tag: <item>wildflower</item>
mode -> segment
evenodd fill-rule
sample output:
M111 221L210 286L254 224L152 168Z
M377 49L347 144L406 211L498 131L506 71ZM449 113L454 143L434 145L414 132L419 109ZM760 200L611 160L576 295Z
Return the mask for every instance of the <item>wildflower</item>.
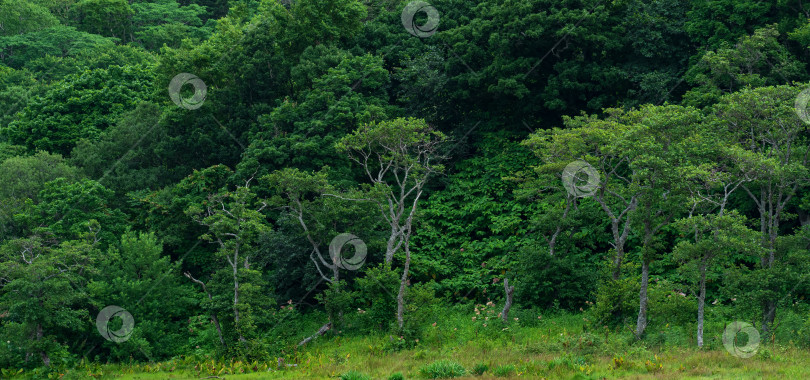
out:
M520 319L516 317L515 316L514 320L517 321Z
M487 324L485 323L484 322L483 327L487 327Z
M431 325L434 327L436 327L437 323L435 322Z
M472 320L475 321L476 319L475 315L474 317L473 315Z

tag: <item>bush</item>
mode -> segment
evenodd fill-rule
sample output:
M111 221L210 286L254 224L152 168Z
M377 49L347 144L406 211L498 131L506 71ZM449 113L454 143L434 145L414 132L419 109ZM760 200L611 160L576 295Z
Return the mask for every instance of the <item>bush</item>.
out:
M321 294L314 296L323 306L328 315L333 327L337 330L343 329L344 322L342 315L350 310L351 304L357 297L357 292L352 292L347 290L346 282L343 280L328 284L328 289L324 290Z
M547 249L538 251L532 248L525 247L519 250L518 277L521 281L515 281L516 291L515 297L518 304L534 305L545 310L557 308L572 311L584 305L589 299L593 293L597 291L596 282L592 280L592 274L598 271L598 266L594 261L594 255L588 251L576 250L564 255L549 256Z
M365 271L365 276L356 279L356 283L359 289L359 299L361 302L359 324L360 330L367 331L371 330L382 331L388 330L395 321L392 317L396 314L397 307L396 296L399 286L399 278L397 273L384 264L380 264L379 266L370 268Z
M462 376L465 374L465 370L463 366L456 362L448 360L440 360L427 365L420 369L420 374L426 378L435 379L452 378Z
M605 280L601 283L596 294L596 303L590 311L591 315L589 319L593 321L594 327L598 327L606 325L612 327L624 325L634 324L638 313L639 302L638 297L640 286L638 277L627 277L617 281ZM631 273L635 270L629 263L622 268L626 273Z
M388 380L403 380L405 379L403 374L399 372L392 374L388 377Z
M342 380L372 380L371 376L365 374L357 371L352 370L341 375L340 378Z
M434 289L435 283L431 281L427 283L421 283L410 286L406 292L404 319L403 334L406 338L415 339L422 338L421 329L428 325L428 321L437 319L436 306L440 304L440 300L436 298Z
M681 295L673 290L679 286L677 286L664 279L650 285L648 290L649 298L649 315L657 320L659 325L663 325L668 324L673 325L684 326L695 322L695 317L697 313L697 302L696 298L690 295ZM707 307L710 307L709 302L707 302Z

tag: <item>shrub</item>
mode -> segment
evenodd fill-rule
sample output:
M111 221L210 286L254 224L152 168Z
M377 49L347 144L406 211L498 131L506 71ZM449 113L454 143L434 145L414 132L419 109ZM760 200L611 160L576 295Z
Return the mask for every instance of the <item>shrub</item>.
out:
M399 285L399 278L397 273L384 264L380 264L379 266L366 269L364 277L360 277L356 279L356 283L359 288L359 299L361 306L361 310L358 310L360 317L358 321L360 329L364 331L386 331L391 327L392 321L391 316L395 315L397 309L397 305L395 295L397 294Z
M593 308L589 311L591 315L589 319L595 322L595 327L607 325L612 327L619 326L626 324L634 323L638 313L638 295L640 287L639 282L637 278L624 278L614 282L605 282L600 285L596 294L596 302ZM624 270L627 271L633 270L627 265Z
M465 374L465 370L463 366L456 362L448 360L440 360L427 365L420 369L420 374L426 378L435 379L452 378L462 376Z
M405 378L403 374L399 372L392 374L388 377L388 380L404 380Z

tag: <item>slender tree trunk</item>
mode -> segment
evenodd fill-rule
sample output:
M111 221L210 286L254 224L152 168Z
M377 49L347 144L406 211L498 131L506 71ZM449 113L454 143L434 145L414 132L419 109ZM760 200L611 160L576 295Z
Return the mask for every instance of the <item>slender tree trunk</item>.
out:
M554 257L555 253L555 248L558 236L562 230L563 225L560 221L550 239L546 239L548 243L549 247L549 255ZM566 199L566 206L564 212L562 216L562 220L566 219L568 214L571 207L571 198Z
M513 302L513 298L514 286L509 286L508 278L505 277L504 280L505 298L506 298L504 307L502 311L502 318L504 323L508 323L508 315L511 308Z
M697 328L697 343L698 347L703 347L704 342L703 338L704 318L705 303L706 291L706 278L707 264L705 256L701 264L700 269L700 286L698 298L698 305Z
M404 324L404 306L405 300L404 300L406 288L408 281L409 270L411 259L410 251L409 247L409 243L407 240L404 245L405 255L406 257L404 265L403 273L401 279L400 286L397 298L397 320L399 328L402 329Z
M239 288L238 271L238 267L235 265L233 268L234 294L233 304L234 318L234 326L239 336L239 340L243 342L245 341L242 331L241 327L239 324L240 320L240 316L238 308L239 296ZM235 254L235 260L237 257Z
M764 234L763 241L764 239L768 250L767 256L762 257L762 264L763 270L772 270L775 259L775 241L777 237L778 229L778 225L777 216L773 214L772 206L768 214L768 223L763 222ZM775 299L767 299L762 302L763 312L762 335L765 336L771 332L775 317L777 303Z
M219 339L224 348L227 346L224 340L224 339L220 323L219 322L216 313L212 311L210 314L210 317L215 326L216 330L217 330Z
M623 248L619 248L617 245L616 252L616 256L614 257L614 261L613 266L614 268L612 272L612 281L618 281L621 275L621 269L623 257L624 255Z
M391 228L391 233L388 240L386 245L385 262L387 264L391 264L393 259L394 254L396 249L396 241L399 235L396 228L393 225Z
M635 334L637 339L640 339L646 328L647 324L647 309L648 297L647 290L648 292L649 269L649 260L643 258L642 269L642 273L641 286L639 296L640 304L636 330Z

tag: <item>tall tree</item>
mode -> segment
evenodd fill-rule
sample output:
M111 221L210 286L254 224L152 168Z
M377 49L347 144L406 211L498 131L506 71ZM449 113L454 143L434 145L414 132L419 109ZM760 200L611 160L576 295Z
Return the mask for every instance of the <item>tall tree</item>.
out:
M263 201L257 201L255 195L250 188L250 180L243 186L237 187L235 191L221 191L213 194L202 204L194 204L186 210L186 214L208 229L207 233L203 234L200 239L213 243L218 247L217 255L224 260L226 265L215 273L215 282L227 279L231 288L232 300L230 307L233 323L233 333L243 347L247 341L246 337L255 338L256 329L253 312L259 312L268 305L256 304L256 296L261 292L260 283L256 283L261 274L254 268L250 268L256 258L256 242L259 236L270 230L261 211L268 205ZM186 276L196 283L200 283L207 292L206 285L194 277L187 271ZM225 284L218 284L224 291ZM207 294L212 301L214 297Z
M68 344L64 337L77 331L89 317L85 305L87 296L86 288L88 277L98 270L96 264L101 255L97 248L99 227L97 223L90 226L81 240L67 241L54 245L39 236L28 238L11 240L0 246L0 307L22 330L21 341L15 342L26 351L25 361L31 360L33 355L38 356L44 366L51 366L51 356Z
M388 224L390 231L386 244L385 263L391 264L395 255L401 248L404 252L404 263L397 300L398 304L397 317L398 325L402 329L406 287L409 282L409 273L411 262L411 252L410 241L413 231L413 225L419 202L423 195L424 188L431 176L444 170L441 164L440 148L447 138L444 134L433 129L423 120L411 118L400 118L395 120L366 124L340 140L337 146L339 150L347 152L350 159L360 166L370 182L369 195L367 199L377 204L381 216Z
M713 109L719 125L732 132L738 144L753 154L756 160L755 180L741 186L755 206L759 219L761 242L767 253L761 257L760 266L765 271L772 270L777 259L777 238L784 233L782 224L791 218L790 206L801 189L805 187L810 179L810 173L807 166L810 162L810 150L807 145L805 130L807 125L798 117L794 105L800 88L787 86L778 86L743 90L723 97ZM763 334L770 333L775 317L779 290L763 283L770 295L763 300Z

